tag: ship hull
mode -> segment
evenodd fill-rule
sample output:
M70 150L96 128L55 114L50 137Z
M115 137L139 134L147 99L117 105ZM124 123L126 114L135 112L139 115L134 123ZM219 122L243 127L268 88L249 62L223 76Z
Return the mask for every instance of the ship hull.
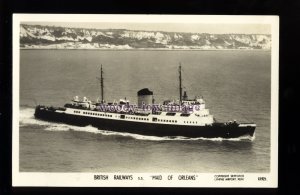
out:
M154 136L180 136L192 138L202 137L207 138L237 138L243 136L248 136L252 137L254 135L255 127L253 126L248 126L230 125L223 123L215 123L211 125L203 126L174 125L170 124L146 123L123 120L118 120L99 118L77 115L68 114L63 112L58 112L55 110L49 110L41 109L38 106L35 111L35 118L51 122L55 122L68 124L78 126L85 126L90 125L100 129L121 132L133 133L136 134Z

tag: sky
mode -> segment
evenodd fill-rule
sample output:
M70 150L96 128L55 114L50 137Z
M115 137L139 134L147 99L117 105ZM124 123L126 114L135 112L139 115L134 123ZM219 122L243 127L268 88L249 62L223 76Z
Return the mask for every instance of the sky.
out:
M122 22L124 23L100 22L99 23L91 22L82 23L76 22L22 22L22 24L32 24L54 26L68 27L83 28L109 29L122 29L135 30L156 31L177 32L200 33L223 34L271 34L271 24L224 24L190 23L128 23Z

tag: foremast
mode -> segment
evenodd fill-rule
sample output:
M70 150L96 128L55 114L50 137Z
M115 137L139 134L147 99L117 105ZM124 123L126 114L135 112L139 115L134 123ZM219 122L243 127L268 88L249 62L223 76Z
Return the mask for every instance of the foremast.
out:
M101 63L100 74L100 79L98 76L97 78L100 82L100 90L101 94L100 95L101 99L101 103L104 103L104 84L103 79L104 81L103 74L103 70L102 65Z

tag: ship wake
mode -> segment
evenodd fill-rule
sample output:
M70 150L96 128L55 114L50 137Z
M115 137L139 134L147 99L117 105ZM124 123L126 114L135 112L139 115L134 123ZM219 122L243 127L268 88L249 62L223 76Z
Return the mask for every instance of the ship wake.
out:
M98 128L92 126L88 126L82 127L64 124L44 121L40 120L34 118L34 108L21 108L19 116L19 127L32 126L39 126L42 130L51 131L74 131L91 133L98 134L105 136L118 136L127 137L139 140L160 141L193 141L204 140L221 142L222 141L252 141L255 139L255 135L251 137L252 136L244 136L236 138L205 138L203 137L191 138L179 136L167 136L163 137L142 135L130 133L118 132L98 129Z

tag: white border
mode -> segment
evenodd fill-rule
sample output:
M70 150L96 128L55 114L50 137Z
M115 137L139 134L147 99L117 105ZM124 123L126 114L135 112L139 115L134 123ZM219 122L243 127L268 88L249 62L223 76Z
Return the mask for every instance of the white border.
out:
M91 15L55 14L14 14L13 17L13 109L13 121L12 125L13 129L12 152L12 182L13 186L75 186L98 187L102 186L111 187L260 187L273 188L278 187L278 112L279 78L279 16L218 16L180 15ZM178 176L186 173L132 173L135 180L127 181L119 181L113 180L113 175L118 173L103 173L103 175L109 175L109 181L101 180L94 180L94 174L102 174L100 173L29 173L19 172L19 75L19 66L20 62L19 41L20 23L23 22L44 22L96 22L139 23L190 23L223 24L271 24L272 46L271 57L271 138L270 173L244 173L244 181L228 182L214 181L215 177L218 173L187 173L187 175L198 175L196 181L177 180ZM149 179L151 175L158 175L162 175L163 181ZM265 177L267 181L258 181L258 177ZM174 180L168 180L168 175L173 175ZM144 181L136 180L139 176L144 177ZM219 173L221 174L232 174L230 173ZM231 173L234 174L242 174L240 173Z

